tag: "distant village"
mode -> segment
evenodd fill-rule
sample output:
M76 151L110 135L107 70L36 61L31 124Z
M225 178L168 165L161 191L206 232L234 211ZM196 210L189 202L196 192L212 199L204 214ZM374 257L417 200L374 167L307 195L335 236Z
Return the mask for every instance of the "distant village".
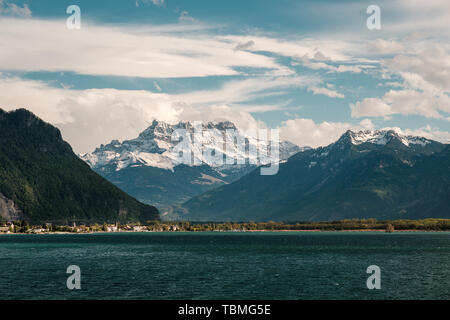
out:
M122 224L118 222L111 224L106 223L98 224L73 223L69 225L60 225L49 223L45 223L41 225L31 225L26 221L4 222L0 222L0 234L36 234L59 233L76 233L80 234L87 233L112 232L206 232L243 232L266 231L381 231L390 233L397 231L450 231L450 219L397 220L387 221L379 221L375 219L349 219L345 220L324 222L303 222L289 223L269 221L270 222L224 222L220 223L214 222L198 222L178 221L174 222L164 221L148 221L145 225L138 223L126 223Z
M50 223L46 223L40 226L31 226L26 222L19 221L15 222L7 222L0 225L0 233L13 234L11 233L32 234L57 233L86 233L109 232L154 232L173 231L177 231L181 228L175 224L171 224L151 223L147 225L125 224L121 224L117 222L113 224L96 224L88 225L82 224L78 225L74 223L71 225L58 225Z

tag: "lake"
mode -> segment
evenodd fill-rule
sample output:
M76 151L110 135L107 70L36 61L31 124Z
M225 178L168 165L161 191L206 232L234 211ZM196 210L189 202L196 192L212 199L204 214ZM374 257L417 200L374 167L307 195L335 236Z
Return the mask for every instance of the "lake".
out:
M397 232L393 233L359 232L266 232L244 233L172 233L109 233L87 234L13 235L0 235L0 299L295 299L450 299L450 232ZM81 271L81 290L67 290L66 281L69 276L66 272L68 265L78 265ZM369 290L365 284L369 275L365 272L370 265L379 266L381 271L381 290Z

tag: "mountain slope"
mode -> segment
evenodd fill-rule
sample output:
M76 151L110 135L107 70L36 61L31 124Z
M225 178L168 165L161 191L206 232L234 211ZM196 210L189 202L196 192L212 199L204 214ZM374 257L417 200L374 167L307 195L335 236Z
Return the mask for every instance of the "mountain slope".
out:
M73 153L70 145L63 141L59 130L49 124L44 122L25 109L21 109L11 112L6 112L0 109L0 213L4 219L26 219L33 223L49 222L60 223L68 223L74 221L89 222L142 221L159 219L157 208L140 203L94 172L80 159Z
M160 209L169 210L171 206L180 204L194 196L215 188L232 182L253 170L257 167L256 159L249 154L248 149L253 148L261 154L267 153L267 145L258 140L239 131L232 122L207 123L199 128L189 122L183 122L173 125L154 120L149 127L140 134L137 138L121 142L114 140L109 144L101 146L91 153L80 155L95 171L125 191L143 202L157 205ZM198 139L203 148L207 151L240 159L243 163L226 164L216 163L205 157L192 138L185 144L181 144L173 138L179 129L184 130L192 137L196 132L200 132ZM302 149L286 140L280 143L280 159L286 159ZM247 143L245 150L241 150L237 145L224 143L230 136L230 131L236 133L239 138ZM181 163L174 152L174 148L178 148L182 153L192 155L191 163Z
M337 141L329 146L301 152L293 156L280 166L279 174L272 176L261 176L257 169L231 184L203 194L188 201L183 205L190 220L253 220L257 221L278 220L290 221L309 220L334 220L350 218L373 218L386 219L439 217L446 218L450 217L450 160L448 146L424 138L403 136L393 131L365 131L356 133L348 131Z

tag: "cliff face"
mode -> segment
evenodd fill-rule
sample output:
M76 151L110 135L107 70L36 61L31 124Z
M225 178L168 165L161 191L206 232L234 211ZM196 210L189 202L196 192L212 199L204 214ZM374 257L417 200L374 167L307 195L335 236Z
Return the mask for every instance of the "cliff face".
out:
M22 220L24 217L23 213L17 206L13 201L7 198L1 193L0 194L0 217L4 220L9 221Z

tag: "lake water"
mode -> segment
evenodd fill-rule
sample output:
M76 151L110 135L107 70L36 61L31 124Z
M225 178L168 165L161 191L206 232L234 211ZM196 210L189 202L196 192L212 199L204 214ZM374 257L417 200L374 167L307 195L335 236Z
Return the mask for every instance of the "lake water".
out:
M264 232L258 233L136 233L53 235L0 235L0 299L296 299L450 299L450 233L406 233L328 232L299 232L281 233ZM81 290L68 290L66 286L67 277L66 270L69 265L78 265L81 270ZM366 272L368 265L378 265L381 270L381 290L367 290L366 281L369 276Z

